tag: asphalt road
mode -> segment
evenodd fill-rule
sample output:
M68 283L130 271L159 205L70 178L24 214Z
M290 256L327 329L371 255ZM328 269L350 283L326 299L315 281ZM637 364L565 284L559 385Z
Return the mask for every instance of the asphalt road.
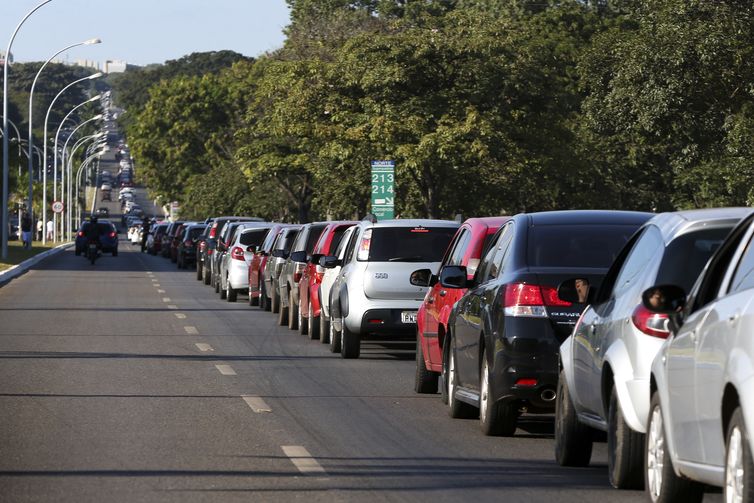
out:
M241 501L448 501L563 502L646 501L642 491L616 491L607 485L605 444L597 444L590 469L563 469L553 462L552 418L526 418L514 438L484 437L475 420L451 420L438 396L424 396L413 393L414 352L369 345L359 360L341 360L320 343L276 325L273 315L248 306L243 295L233 304L220 300L213 290L196 281L194 271L180 271L166 259L139 253L121 237L119 257L102 256L94 266L69 251L41 263L38 267L0 290L0 502ZM717 494L707 496L706 501L721 501Z

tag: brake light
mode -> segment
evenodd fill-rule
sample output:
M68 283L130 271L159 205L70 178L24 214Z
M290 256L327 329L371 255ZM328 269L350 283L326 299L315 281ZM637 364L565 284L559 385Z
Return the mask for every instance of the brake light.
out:
M79 231L78 233L78 237L84 237L85 235L83 231Z
M217 223L215 223L212 227L209 234L209 238L214 238L216 237L217 229Z
M529 378L520 378L522 379L518 379L515 383L516 386L525 387L535 387L537 384L537 379Z
M557 295L557 290L551 286L543 286L531 284L519 283L506 284L503 300L504 313L508 316L519 317L531 317L544 318L548 317L545 306L560 307L566 307L571 306L571 303L560 300Z
M245 260L244 252L243 248L236 246L231 251L231 258L237 260Z
M110 232L109 235L110 238L115 238L116 236L116 232L112 231L114 232Z
M304 263L297 263L295 267L296 267L294 272L293 277L294 282L298 283L301 279L303 272L306 268L306 264Z
M641 304L639 304L632 313L632 320L635 327L643 333L647 335L664 339L669 336L668 321L669 318L667 314L653 313Z
M364 233L360 242L358 251L357 256L357 260L364 261L368 260L371 243L371 239L372 229L367 229Z

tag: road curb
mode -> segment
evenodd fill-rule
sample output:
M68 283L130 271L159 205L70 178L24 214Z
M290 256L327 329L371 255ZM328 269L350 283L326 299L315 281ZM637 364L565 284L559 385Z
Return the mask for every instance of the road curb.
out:
M21 263L1 272L0 273L0 288L12 280L20 276L26 272L32 267L43 260L49 257L57 254L74 245L72 241L71 243L66 243L36 255L31 258L26 260Z

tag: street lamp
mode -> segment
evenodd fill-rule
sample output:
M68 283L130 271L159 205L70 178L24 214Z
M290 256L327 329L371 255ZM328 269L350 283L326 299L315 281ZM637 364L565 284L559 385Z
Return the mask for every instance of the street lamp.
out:
M33 146L33 135L32 131L33 115L33 96L36 83L43 69L56 57L63 52L75 47L83 45L90 45L102 43L99 38L94 38L88 40L70 45L60 50L54 54L40 67L33 80L30 91L29 98L28 121L28 139L30 150ZM33 191L32 161L30 156L28 166L29 173L28 204L28 210L33 222L33 207L32 205ZM44 218L44 210L43 213L43 223L47 224ZM47 202L43 200L43 205Z
M54 155L53 170L56 174L57 166L57 148L59 139L59 135L63 126L68 118L71 116L74 111L88 103L95 101L102 97L98 95L73 107L63 119L58 127L54 141L55 148L54 149ZM63 199L64 190L63 190L65 178L64 177L64 171L61 170L61 199ZM57 243L57 221L55 224L54 239ZM57 196L55 184L53 187L54 194L54 198ZM61 233L62 235L62 228Z
M69 88L85 80L92 80L103 76L103 72L98 72L94 74L74 81L65 86L53 99L49 106L45 117L44 128L44 147L43 147L45 163L45 168L43 172L43 221L47 221L47 171L46 167L47 153L47 129L49 116L53 106L59 97ZM56 161L53 165L53 201L57 195L56 190L57 178ZM57 157L57 142L55 145L55 161ZM43 237L43 243L46 243L46 231Z
M79 200L79 191L81 183L80 178L84 168L88 166L90 162L97 158L101 157L107 151L106 147L99 151L89 156L82 162L77 171L76 178L76 197L77 203ZM82 218L81 216L83 212L81 208L81 204L77 204L77 220L80 226ZM93 202L93 207L96 201L96 196ZM94 208L92 208L92 215L94 212Z
M9 229L8 222L8 176L9 172L8 159L8 127L7 123L8 119L8 61L10 57L13 42L19 30L25 21L37 10L53 0L44 0L26 14L16 27L8 43L3 63L3 160L2 167L3 171L2 178L2 206L1 210L2 218L2 228L0 248L0 257L7 260L8 252L8 235Z
M86 124L93 121L101 119L104 115L99 114L83 122L74 128L64 143L62 151L62 160L61 164L62 172L65 172L66 164L66 151L68 143L78 130ZM63 220L63 224L68 223L68 233L69 241L71 236L71 214L68 208L65 208L65 197L61 198L64 203L64 208L67 218ZM66 179L67 183L68 200L70 203L72 185L71 180L71 174L69 171ZM63 192L65 183L61 183L61 193Z

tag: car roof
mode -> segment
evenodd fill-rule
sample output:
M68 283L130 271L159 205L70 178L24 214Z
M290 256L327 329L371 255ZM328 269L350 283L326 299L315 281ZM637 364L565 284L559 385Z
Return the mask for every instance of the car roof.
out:
M388 228L403 227L440 227L457 228L462 224L459 222L447 220L423 219L389 219L373 223L367 220L362 221L359 223L363 226L370 226L375 228L390 227Z
M512 218L519 220L523 218L528 221L529 226L546 225L595 225L599 224L628 225L641 225L654 215L652 213L633 211L605 210L561 210L559 211L551 211L519 214Z
M660 231L666 244L673 239L682 234L704 227L727 226L733 227L742 219L753 212L752 208L740 207L731 207L727 208L716 208L685 210L658 214L649 220L646 225L655 225Z

